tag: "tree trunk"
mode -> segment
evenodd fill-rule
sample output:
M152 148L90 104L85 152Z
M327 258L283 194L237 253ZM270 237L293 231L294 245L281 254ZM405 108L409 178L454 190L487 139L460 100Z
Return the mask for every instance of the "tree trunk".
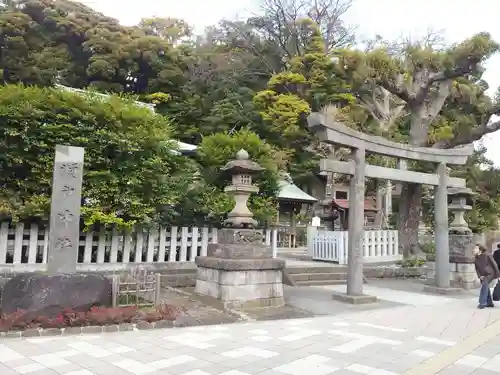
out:
M399 207L399 220L398 231L399 251L406 258L415 251L418 246L418 235L422 210L422 187L420 184L404 183L402 185ZM410 138L409 143L414 146L418 146L422 147L426 145L431 118L433 118L425 104L423 104L416 108L413 107L410 128Z
M399 251L406 258L411 254L416 245L418 245L418 234L421 215L422 186L420 184L403 183L400 197L399 208L398 238L399 246Z

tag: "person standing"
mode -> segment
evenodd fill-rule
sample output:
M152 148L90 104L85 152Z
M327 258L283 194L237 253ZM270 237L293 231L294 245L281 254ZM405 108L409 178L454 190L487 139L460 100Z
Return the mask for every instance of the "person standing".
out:
M500 244L497 244L497 248L493 253L493 257L499 269L500 269Z
M500 278L500 272L496 262L491 254L489 254L484 246L480 245L477 245L474 251L475 255L475 259L474 263L476 272L481 284L479 296L479 303L478 308L482 309L486 307L494 307L490 289L490 283L495 279Z

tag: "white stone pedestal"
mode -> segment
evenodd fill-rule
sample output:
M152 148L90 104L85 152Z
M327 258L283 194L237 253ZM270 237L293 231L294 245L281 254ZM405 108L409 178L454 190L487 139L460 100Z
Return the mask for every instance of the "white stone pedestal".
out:
M228 308L246 308L284 305L282 278L282 271L285 266L285 261L272 258L272 249L262 243L262 233L249 229L223 229L219 231L219 244L209 244L207 256L196 257L197 273L195 292L199 294L219 299Z
M226 307L232 308L239 307L249 307L280 306L284 305L282 279L282 274L281 270L230 270L219 268L209 268L198 265L196 285L195 292L204 295L216 298L222 301Z

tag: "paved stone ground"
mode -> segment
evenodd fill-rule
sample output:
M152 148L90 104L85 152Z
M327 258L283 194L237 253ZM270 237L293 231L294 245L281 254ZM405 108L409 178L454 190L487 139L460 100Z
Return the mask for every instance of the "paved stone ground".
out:
M4 339L0 341L0 375L30 374L35 375L105 375L109 374L196 375L305 375L349 374L392 375L398 374L425 375L500 374L500 308L477 310L475 295L456 299L421 295L417 293L400 291L397 295L397 306L361 311L347 311L331 316L290 320L268 321L132 332L109 333L98 336L76 336L24 339ZM380 286L370 285L371 290L390 296L390 292ZM310 288L316 290L329 292L326 288ZM400 304L404 301L413 303L406 306Z
M193 326L211 324L232 323L238 321L239 317L230 314L219 309L215 306L208 305L188 294L182 294L177 292L173 289L163 289L160 298L165 301L170 305L183 309L184 313L180 320L187 326Z

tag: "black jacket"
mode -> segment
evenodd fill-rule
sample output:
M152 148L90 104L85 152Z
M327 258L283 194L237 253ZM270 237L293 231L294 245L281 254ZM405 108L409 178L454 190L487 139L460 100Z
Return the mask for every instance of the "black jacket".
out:
M493 257L495 261L497 264L498 268L500 268L500 250L498 249L493 253Z

